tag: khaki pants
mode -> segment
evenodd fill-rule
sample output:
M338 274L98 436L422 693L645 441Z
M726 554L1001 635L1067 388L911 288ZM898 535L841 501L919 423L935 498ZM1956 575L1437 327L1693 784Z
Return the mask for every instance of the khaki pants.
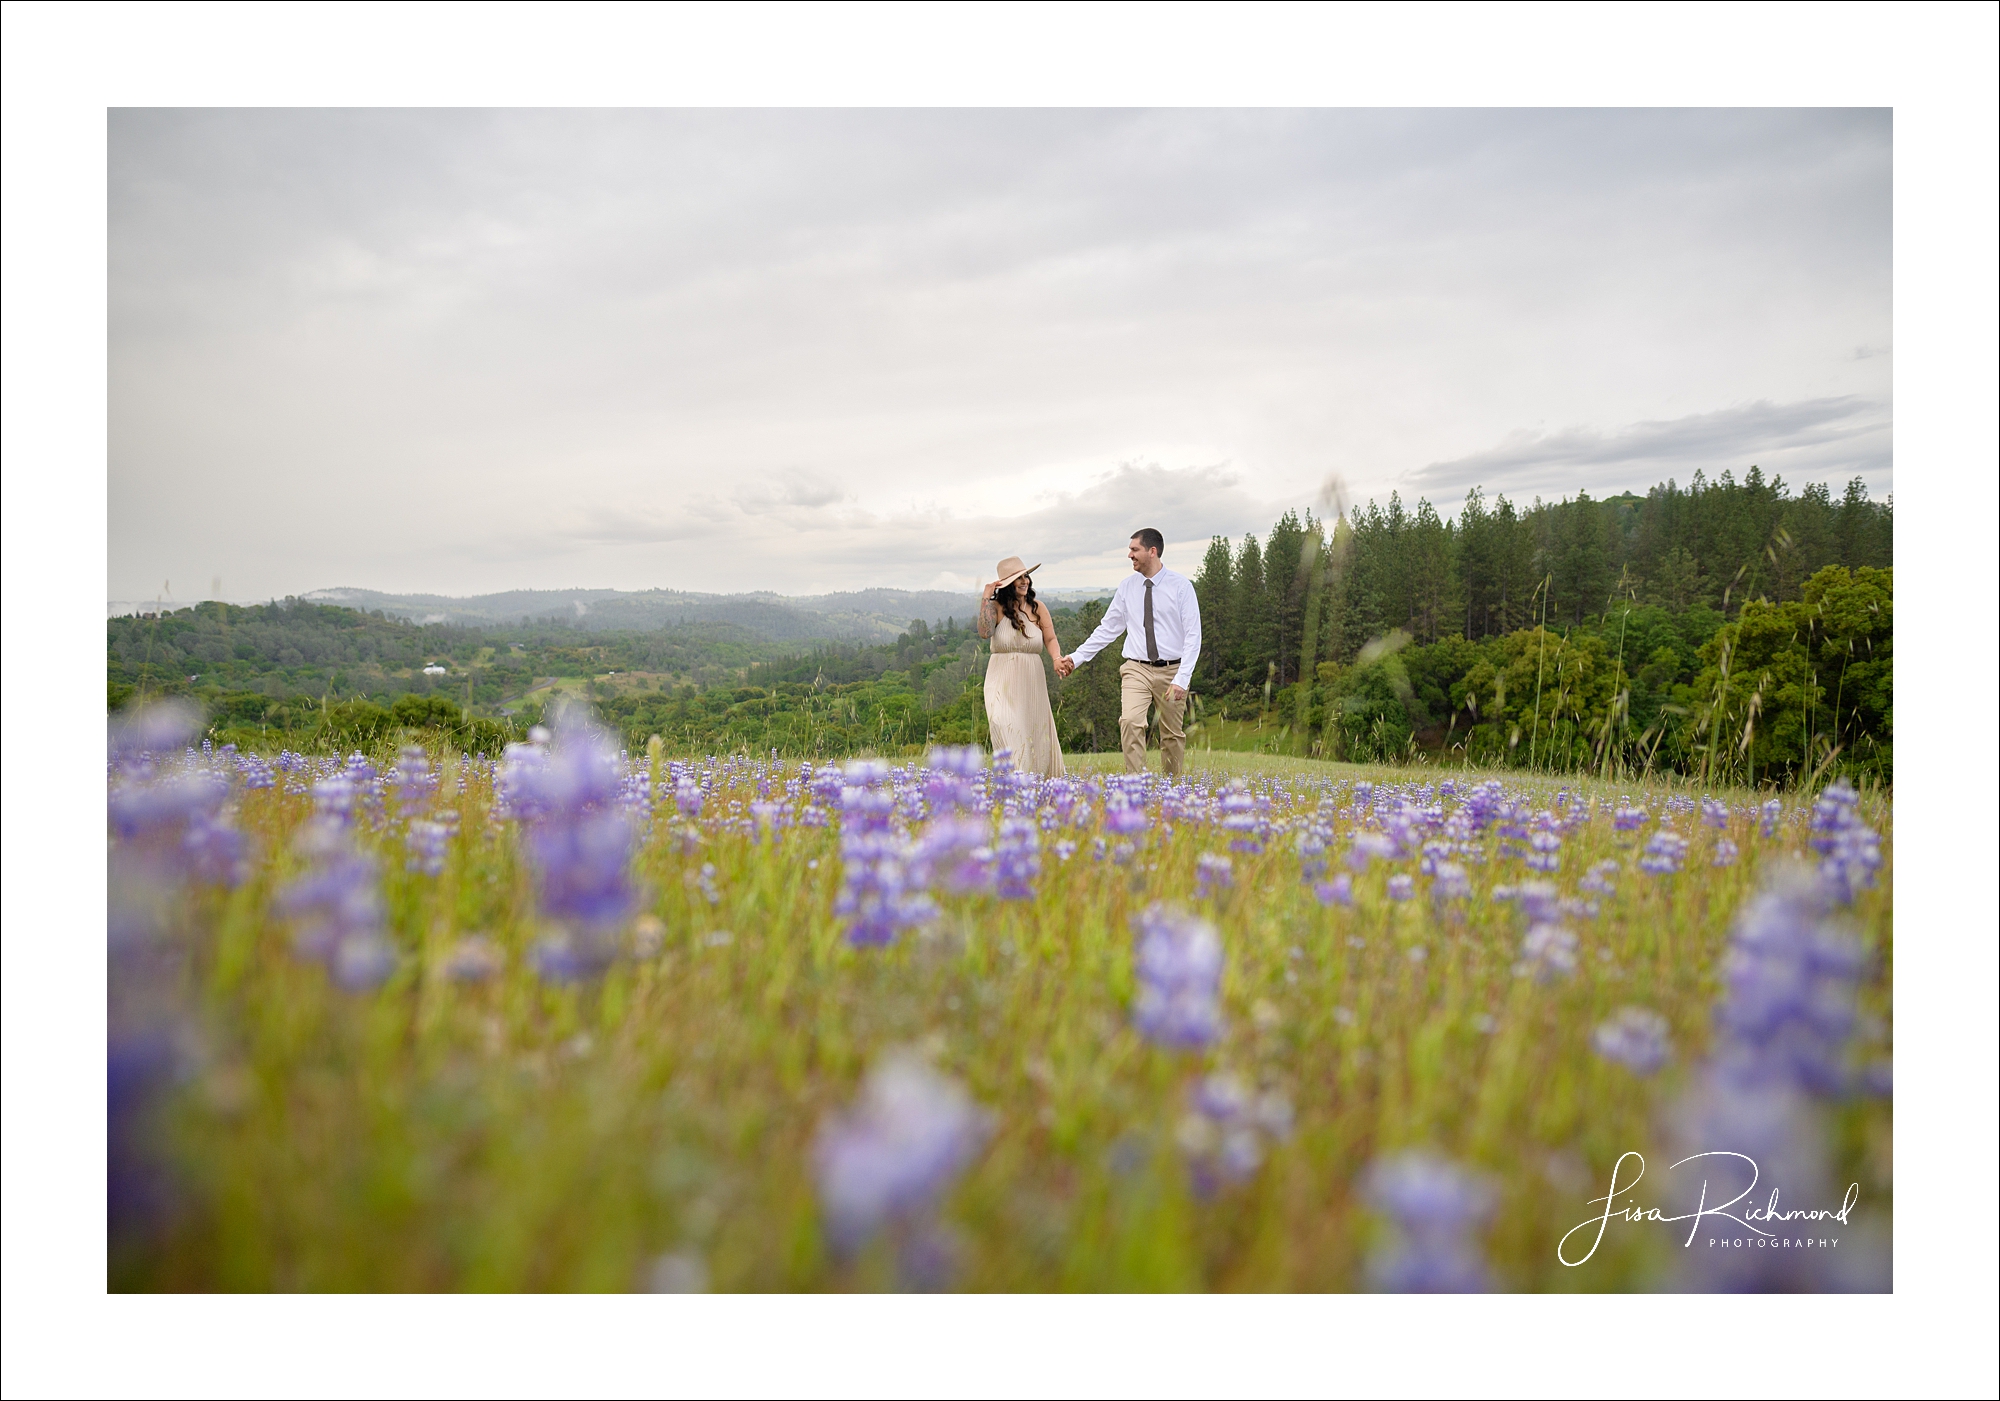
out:
M1127 773L1146 772L1146 736L1149 706L1158 708L1164 772L1177 776L1183 772L1184 750L1183 717L1187 699L1175 699L1171 691L1176 668L1151 666L1129 659L1120 666L1121 686L1120 737Z

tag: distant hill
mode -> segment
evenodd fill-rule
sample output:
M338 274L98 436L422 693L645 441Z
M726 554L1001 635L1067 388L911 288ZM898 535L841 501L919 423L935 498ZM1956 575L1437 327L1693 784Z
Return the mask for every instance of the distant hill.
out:
M880 589L793 598L767 592L727 595L661 589L629 592L606 589L524 590L462 598L425 594L398 595L357 588L333 588L306 594L305 599L429 623L476 627L558 620L588 630L648 630L694 623L728 623L768 641L892 642L917 618L933 624L953 618L964 624L973 613L973 599L959 592ZM1101 597L1107 590L1060 590L1057 597Z

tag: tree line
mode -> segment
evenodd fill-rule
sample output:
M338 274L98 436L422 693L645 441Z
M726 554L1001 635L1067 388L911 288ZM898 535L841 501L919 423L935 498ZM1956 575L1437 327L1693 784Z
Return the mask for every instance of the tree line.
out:
M1265 538L1212 539L1194 580L1209 638L1195 676L1195 692L1219 712L1286 718L1293 745L1332 757L1386 759L1424 749L1497 762L1618 770L1641 763L1746 779L1761 758L1772 780L1833 768L1888 776L1892 502L1873 502L1857 477L1837 502L1824 483L1797 492L1753 466L1739 482L1730 472L1597 500L1587 494L1523 508L1473 487L1453 521L1421 498L1412 511L1393 493L1385 509L1372 501L1327 523L1288 510ZM1514 709L1532 696L1524 725Z
M1587 495L1523 507L1473 489L1452 521L1422 498L1409 510L1397 494L1326 521L1288 510L1264 539L1212 540L1195 576L1206 638L1193 680L1201 742L1367 761L1426 760L1622 774L1665 768L1721 782L1798 782L1840 771L1887 781L1892 775L1892 509L1854 480L1837 502L1823 484L1793 492L1756 470L1596 500ZM210 603L163 616L109 620L110 704L162 693L190 694L208 704L218 741L347 747L418 729L450 730L456 743L494 750L538 719L554 678L567 678L633 746L659 733L675 750L768 749L824 757L986 741L981 691L986 645L957 622L916 622L892 644L796 650L718 623L579 636L573 629L423 626L341 607L289 601L255 609ZM1071 752L1118 747L1118 643L1062 683L1048 675L1061 742ZM1064 652L1073 651L1102 619L1104 600L1051 610Z

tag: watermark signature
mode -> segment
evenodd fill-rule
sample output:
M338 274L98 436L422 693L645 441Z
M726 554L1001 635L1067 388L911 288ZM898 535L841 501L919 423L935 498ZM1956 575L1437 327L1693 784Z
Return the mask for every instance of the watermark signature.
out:
M1709 1245L1792 1244L1792 1238L1780 1230L1766 1229L1781 1223L1833 1221L1845 1226L1859 1198L1859 1182L1850 1184L1838 1209L1814 1208L1780 1209L1778 1189L1773 1188L1764 1204L1735 1209L1758 1190L1758 1164L1748 1155L1725 1151L1698 1152L1669 1166L1668 1173L1702 1160L1723 1160L1748 1166L1749 1183L1735 1196L1710 1206L1711 1187L1706 1174L1702 1178L1694 1211L1671 1215L1660 1208L1618 1203L1645 1177L1646 1163L1640 1152L1627 1151L1614 1164L1608 1190L1603 1196L1589 1199L1590 1205L1602 1204L1603 1211L1571 1228L1558 1242L1557 1256L1564 1266L1578 1267L1592 1258L1614 1218L1631 1223L1690 1224L1684 1247L1691 1247L1702 1232L1704 1220L1730 1222L1753 1234L1754 1242L1737 1235L1710 1238ZM1836 1248L1839 1238L1814 1236L1799 1240L1801 1247ZM1577 1258L1570 1258L1572 1238L1594 1230L1588 1245ZM1630 1160L1636 1167L1628 1181L1623 1178Z

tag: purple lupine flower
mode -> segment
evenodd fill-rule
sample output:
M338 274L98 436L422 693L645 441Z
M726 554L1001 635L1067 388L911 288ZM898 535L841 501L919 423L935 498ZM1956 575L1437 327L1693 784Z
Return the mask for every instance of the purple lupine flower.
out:
M136 1020L130 1007L118 1006L117 970L114 964L114 1015L107 1042L107 1208L109 1235L114 1245L154 1236L169 1219L177 1191L174 1175L158 1142L158 1110L162 1096L187 1075L191 1058L184 1028L158 1013Z
M1219 825L1231 835L1230 850L1245 854L1256 854L1262 852L1265 835L1265 825L1259 812L1256 798L1250 792L1247 783L1241 779L1231 779L1224 787L1216 805L1220 814Z
M453 832L452 826L440 821L419 819L411 821L404 836L408 854L406 869L434 876L441 874L444 866L448 844Z
M1315 898L1323 905L1351 906L1353 902L1352 877L1344 872L1334 876L1331 880L1314 883Z
M995 894L1002 900L1025 900L1034 898L1034 880L1039 871L1038 842L1038 826L1030 819L1011 817L1002 820L994 853Z
M1739 1196L1763 1205L1776 1197L1777 1207L1832 1208L1841 1201L1840 1178L1834 1177L1825 1116L1809 1095L1781 1082L1746 1083L1712 1069L1683 1095L1667 1117L1676 1155L1708 1155L1679 1169L1708 1201L1726 1201ZM1673 1287L1696 1292L1888 1292L1892 1284L1888 1234L1864 1215L1843 1224L1839 1250L1772 1249L1771 1227L1754 1230L1740 1220L1717 1219L1712 1232L1722 1243L1711 1246L1707 1229L1678 1249Z
M1212 925L1186 912L1155 903L1134 919L1138 934L1134 967L1139 984L1132 1008L1136 1027L1148 1038L1171 1047L1200 1047L1220 1035L1219 987L1224 963L1222 944Z
M1122 794L1115 794L1107 802L1104 812L1103 827L1106 832L1123 837L1128 837L1144 832L1150 824L1150 817L1142 801L1132 801Z
M992 890L995 874L989 819L964 813L933 818L912 855L913 879L922 886L935 882L954 895Z
M674 799L677 811L685 819L692 821L699 819L704 803L704 795L698 783L691 778L685 776L677 782L674 789Z
M220 770L202 767L160 767L150 746L190 734L199 714L178 705L157 716L151 708L123 720L111 731L110 746L115 776L107 801L107 817L113 841L109 862L110 901L108 935L114 960L124 950L140 951L166 930L170 912L190 885L238 886L250 873L250 849L245 835L233 825L228 813L229 782Z
M643 766L629 766L629 756L621 753L621 762L627 765L620 789L620 801L637 826L642 829L650 823L653 809L651 773Z
M351 811L378 819L382 808L383 786L378 772L365 754L355 751L349 755L345 763L336 776L348 784L351 795Z
M1552 882L1534 880L1521 882L1518 886L1495 886L1491 894L1495 900L1516 903L1531 926L1540 923L1556 923L1573 911L1559 897L1557 889Z
M821 1128L814 1144L814 1163L826 1232L837 1254L852 1254L885 1226L922 1221L933 1213L945 1191L975 1156L992 1130L992 1117L973 1102L963 1088L911 1053L893 1053L874 1067L853 1110L831 1117Z
M717 881L717 871L712 862L704 862L697 870L688 872L684 876L684 883L698 891L710 907L718 906L722 897Z
M1520 971L1543 983L1555 982L1574 973L1577 961L1577 938L1571 931L1560 925L1539 922L1530 928L1523 942Z
M1394 901L1407 901L1415 895L1414 878L1407 874L1397 874L1388 878L1386 889L1387 898Z
M1768 838L1776 835L1783 811L1782 802L1775 797L1765 803L1760 810L1760 832L1762 836Z
M1476 1236L1494 1209L1498 1195L1490 1179L1436 1155L1420 1151L1408 1151L1377 1161L1366 1174L1364 1188L1370 1203L1393 1222L1396 1238L1371 1253L1366 1272L1371 1288L1396 1293L1471 1293L1491 1290L1492 1280Z
M1017 770L1010 770L996 774L996 784L1004 815L1016 817L1032 816L1038 808L1041 791L1041 779L1037 775Z
M1670 1054L1669 1028L1665 1018L1655 1012L1635 1007L1625 1007L1620 1009L1594 1031L1592 1044L1599 1055L1627 1067L1643 1077L1653 1075L1666 1063Z
M1859 821L1860 795L1846 779L1838 779L1824 788L1812 803L1812 815L1806 819L1806 829L1813 835L1807 839L1808 845L1823 857L1832 851L1836 835Z
M907 828L921 825L928 815L929 807L923 787L910 781L906 770L898 769L892 771L892 792L894 796L894 813Z
M1718 837L1711 858L1711 865L1718 868L1732 866L1738 858L1739 850L1736 843L1728 837Z
M1615 831L1622 832L1636 831L1649 820L1650 814L1643 808L1630 806L1622 799L1621 804L1613 813L1613 826Z
M400 750L397 764L387 779L394 789L399 812L406 818L428 805L437 788L438 778L431 768L428 756L420 746L408 745Z
M301 957L324 964L341 987L354 992L378 987L394 970L397 954L386 933L375 859L354 846L351 832L330 814L321 814L302 828L297 845L306 862L304 871L277 892L275 908L292 925L294 949Z
M1397 842L1383 834L1363 829L1354 835L1352 848L1348 857L1348 864L1355 873L1364 873L1374 858L1394 860L1401 854Z
M925 888L935 881L955 895L990 889L994 879L989 818L982 816L985 755L976 747L934 747L928 756L925 780L930 823L910 855L910 881Z
M1705 797L1700 802L1700 815L1702 824L1716 830L1726 830L1730 821L1730 812L1727 804L1719 800Z
M1844 777L1822 791L1814 803L1809 822L1809 846L1822 857L1820 873L1830 892L1842 903L1851 903L1859 890L1874 886L1874 874L1880 865L1879 835L1858 815L1858 793Z
M1476 786L1466 797L1460 811L1474 833L1482 832L1496 821L1506 804L1504 788L1500 781L1490 780Z
M1865 963L1859 942L1829 921L1829 903L1834 897L1821 882L1794 872L1778 872L1739 911L1724 969L1725 994L1717 1012L1721 1035L1715 1062L1718 1073L1745 1084L1778 1084L1816 1095L1838 1095L1849 1089L1848 1046L1857 1025L1856 990Z
M1452 901L1468 899L1472 893L1471 881L1464 867L1455 863L1445 862L1435 868L1431 890L1432 899L1435 904L1442 905Z
M621 800L623 765L609 738L576 709L568 707L557 715L551 744L510 746L502 778L514 815L523 822L526 854L535 879L538 908L549 926L533 955L544 978L568 982L601 974L620 951L621 932L638 905L630 869L638 834Z
M847 922L847 938L857 946L883 946L893 941L902 931L925 923L936 916L936 906L925 891L926 869L911 844L891 831L895 794L885 786L889 777L887 766L877 761L855 761L846 766L841 797L842 821L841 855L843 883L833 910Z
M1218 854L1204 853L1196 859L1197 898L1208 899L1220 892L1226 892L1234 887L1233 868L1229 858Z
M1581 889L1594 893L1606 895L1613 893L1615 888L1615 879L1620 870L1620 864L1615 860L1605 860L1593 864L1579 884Z
M333 773L312 783L310 793L314 803L316 819L326 824L345 827L353 822L360 799L356 783L343 773Z
M1687 840L1672 829L1664 826L1655 831L1647 841L1636 863L1639 870L1651 875L1665 875L1678 873L1682 868L1688 846Z
M1223 1187L1248 1180L1263 1163L1265 1140L1280 1142L1289 1137L1294 1116L1289 1100L1276 1090L1253 1095L1236 1075L1218 1072L1198 1081L1190 1096L1190 1108L1177 1127L1175 1138L1190 1167L1197 1195L1207 1198Z
M910 907L903 844L890 833L846 832L842 839L842 886L834 905L834 912L845 920L848 941L862 947L884 946L917 921L906 917Z
M244 864L243 840L225 821L228 781L213 770L165 766L165 755L184 747L199 729L200 713L189 705L168 702L115 719L107 737L112 784L107 805L112 839L108 863L107 990L107 1156L108 1224L114 1248L152 1235L167 1223L177 1191L174 1173L158 1140L160 1099L191 1070L195 1031L185 997L187 942L171 936L188 911L182 904L190 884L234 882Z
M1538 831L1531 834L1528 840L1528 851L1525 862L1529 869L1545 873L1555 873L1560 867L1561 838L1553 831Z
M823 809L837 807L846 783L838 767L828 763L818 769L810 783L810 790L814 797L815 805Z
M1332 828L1315 819L1300 828L1294 838L1294 848L1300 859L1302 882L1311 883L1324 877L1327 863L1325 854L1332 839Z

